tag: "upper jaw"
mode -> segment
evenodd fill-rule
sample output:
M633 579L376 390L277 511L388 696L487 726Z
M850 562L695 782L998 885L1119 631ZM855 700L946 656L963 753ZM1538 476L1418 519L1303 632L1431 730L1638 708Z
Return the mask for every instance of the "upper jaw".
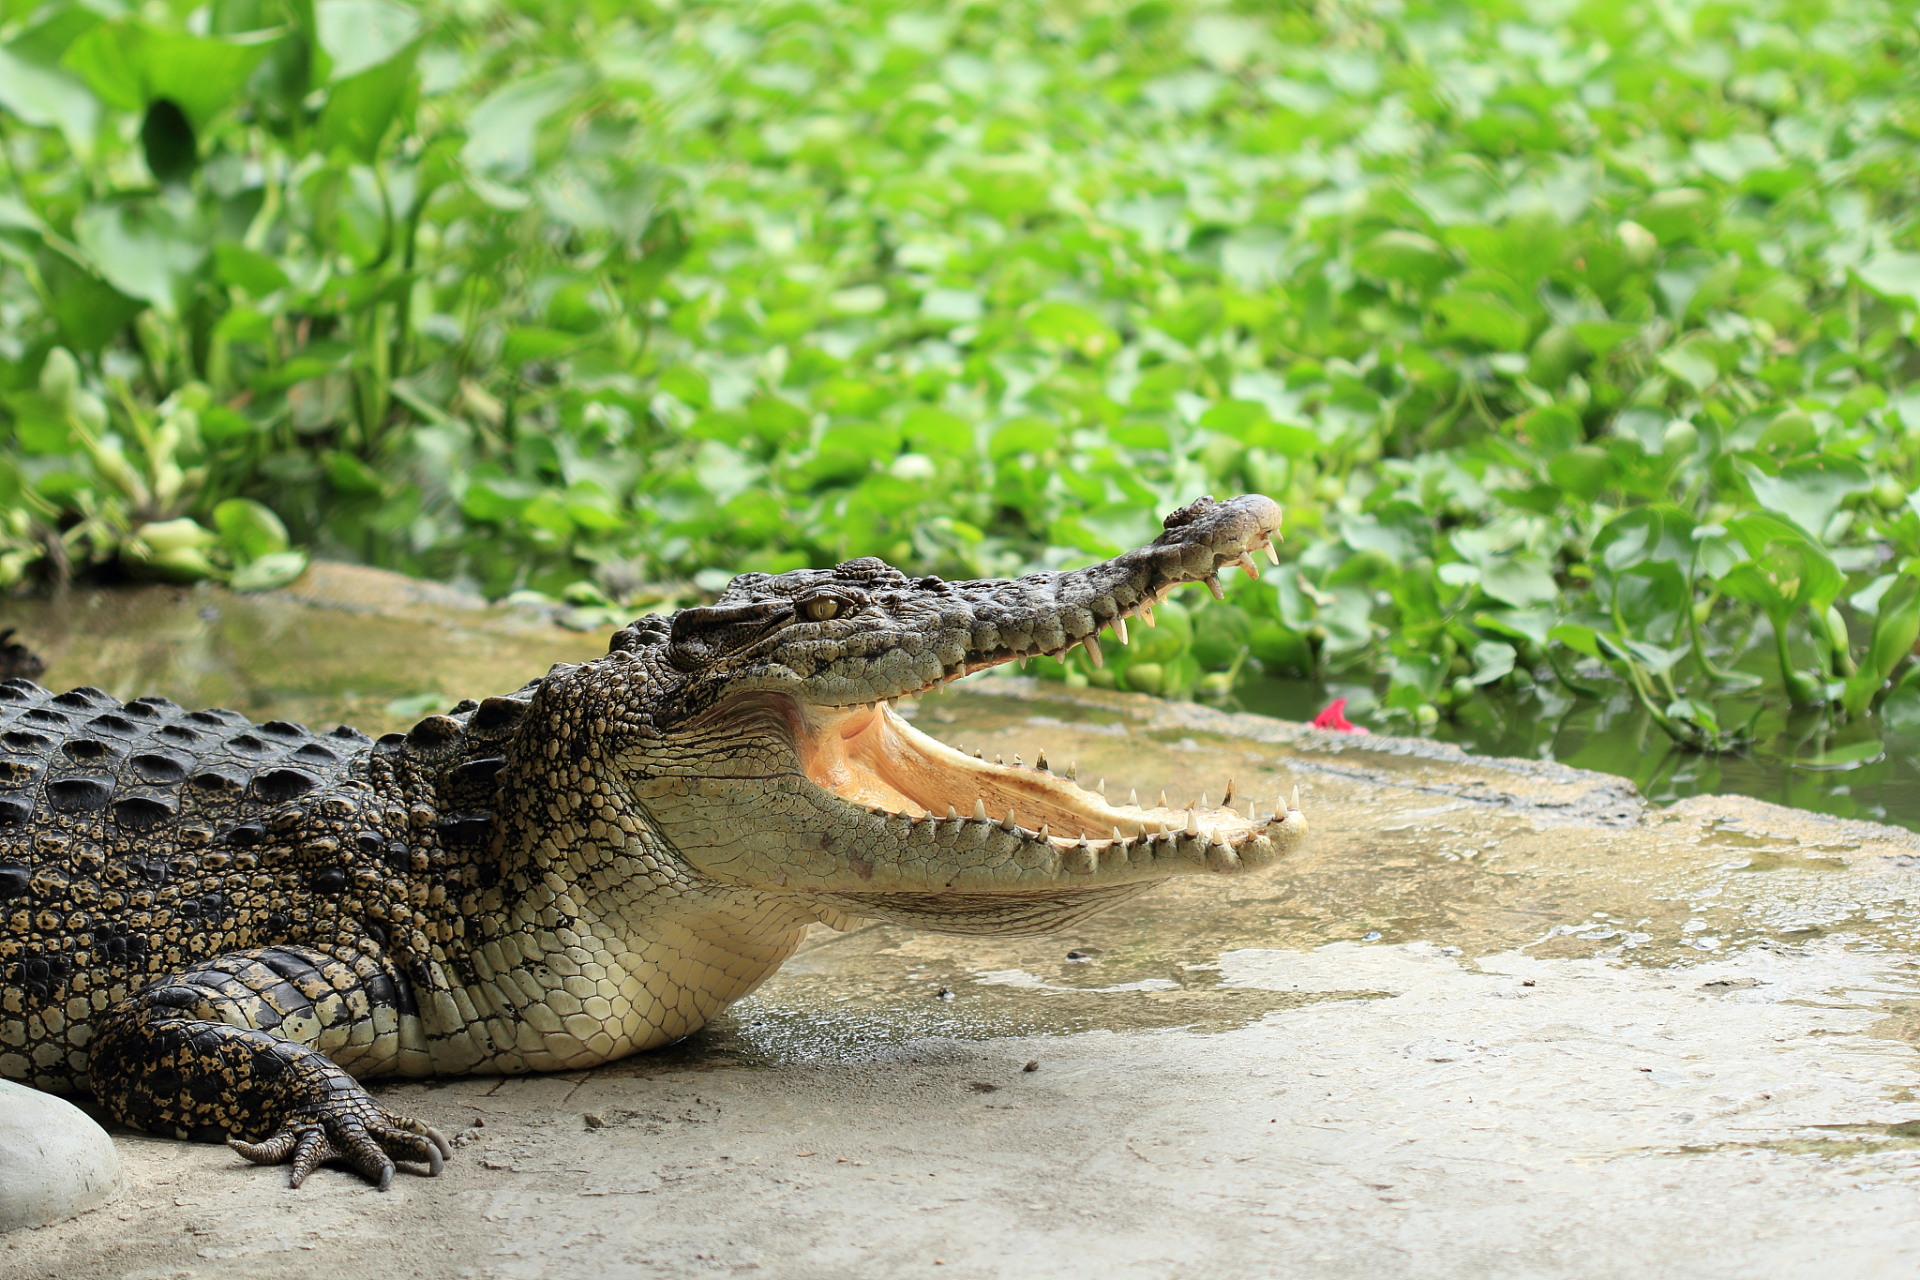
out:
M848 635L847 645L862 662L834 662L804 681L807 700L823 706L846 707L912 695L990 667L1039 654L1063 658L1078 644L1097 667L1105 661L1098 634L1110 626L1124 644L1130 619L1154 625L1152 609L1178 586L1201 580L1221 599L1220 569L1233 566L1257 577L1254 553L1263 550L1275 564L1282 511L1263 495L1242 495L1223 503L1206 496L1166 517L1164 531L1153 543L1080 570L1032 574L1018 579L949 583L914 588L929 597L912 613L877 633Z

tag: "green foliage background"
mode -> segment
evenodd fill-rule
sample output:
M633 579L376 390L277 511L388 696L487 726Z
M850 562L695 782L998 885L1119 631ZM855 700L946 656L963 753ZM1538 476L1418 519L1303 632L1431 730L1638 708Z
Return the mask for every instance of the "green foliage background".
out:
M1623 681L1677 740L1711 748L1738 744L1714 698L1741 689L1920 721L1920 692L1898 688L1920 619L1917 362L1920 33L1911 4L1816 0L1254 4L548 3L220 0L210 4L0 0L0 580L94 569L271 586L316 551L612 611L675 597L672 586L871 554L954 577L1073 565L1151 538L1161 513L1203 492L1266 491L1288 508L1287 565L1129 647L1055 674L1165 693L1227 688L1241 670L1372 673L1389 712L1427 721L1493 683Z

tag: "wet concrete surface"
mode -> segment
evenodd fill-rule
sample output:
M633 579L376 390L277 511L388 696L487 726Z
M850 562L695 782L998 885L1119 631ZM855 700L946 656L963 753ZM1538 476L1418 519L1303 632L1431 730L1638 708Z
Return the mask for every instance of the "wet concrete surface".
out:
M772 981L689 1042L588 1073L384 1086L388 1102L458 1136L441 1179L404 1178L386 1195L323 1171L299 1191L221 1150L116 1132L128 1191L114 1206L71 1223L0 1237L0 1275L65 1277L306 1276L345 1266L367 1276L560 1277L934 1275L999 1276L1909 1276L1920 1272L1920 938L1920 840L1907 831L1711 797L1650 811L1620 780L1537 762L1474 759L1435 744L1337 735L1191 706L981 677L911 709L920 727L967 749L1077 764L1079 778L1184 802L1202 791L1268 797L1298 784L1315 834L1308 852L1259 878L1177 881L1057 938L965 940L876 925L816 935ZM0 620L49 635L47 679L378 730L405 724L415 694L486 695L605 646L522 615L414 599L389 578L334 571L300 600L170 591L67 606L85 639L61 639L47 613Z

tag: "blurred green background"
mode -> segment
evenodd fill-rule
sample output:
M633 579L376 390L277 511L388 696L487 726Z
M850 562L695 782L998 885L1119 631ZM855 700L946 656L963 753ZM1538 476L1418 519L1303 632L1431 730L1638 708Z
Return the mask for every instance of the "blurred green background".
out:
M1338 688L1376 725L1493 739L1473 724L1540 721L1548 697L1607 707L1702 759L1755 746L1816 770L1870 764L1920 724L1920 676L1908 657L1920 626L1916 308L1920 306L1920 32L1912 3L1802 2L945 4L217 0L212 4L0 0L0 583L151 576L275 586L321 554L557 601L584 627L701 598L733 575L872 555L955 578L1075 565L1150 539L1161 514L1202 493L1267 492L1287 507L1286 564L1213 604L1202 592L1101 668L1038 663L1039 674L1164 694L1233 697L1296 712Z

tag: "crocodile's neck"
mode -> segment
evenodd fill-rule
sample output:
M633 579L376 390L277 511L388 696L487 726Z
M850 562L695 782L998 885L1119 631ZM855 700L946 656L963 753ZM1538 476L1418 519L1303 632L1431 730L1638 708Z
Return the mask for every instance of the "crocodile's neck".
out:
M582 724L570 668L561 667L535 690L460 708L375 744L366 759L365 780L413 828L410 921L394 934L394 951L412 979L427 1057L418 1069L442 1075L580 1069L671 1042L697 1029L777 970L819 915L797 900L732 887L690 874L629 790L611 785L596 763L607 756L593 723Z

